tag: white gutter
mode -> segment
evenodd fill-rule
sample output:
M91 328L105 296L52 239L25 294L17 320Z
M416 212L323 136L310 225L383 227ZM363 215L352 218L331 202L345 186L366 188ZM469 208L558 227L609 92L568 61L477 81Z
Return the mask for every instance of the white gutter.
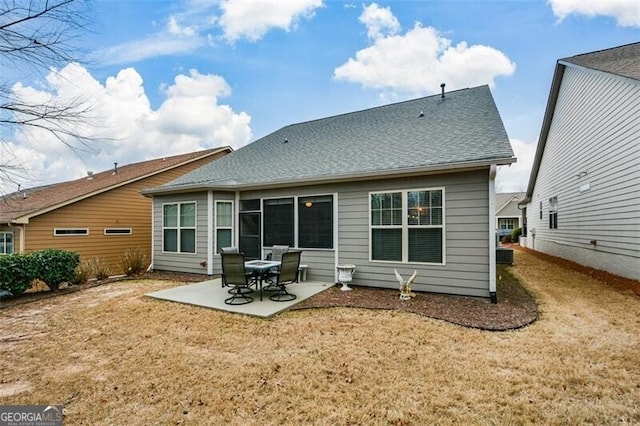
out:
M488 209L489 223L489 291L492 303L497 303L496 282L496 247L495 224L495 205L496 201L495 190L495 181L497 170L496 164L491 164L489 172L489 186L488 191L489 205Z

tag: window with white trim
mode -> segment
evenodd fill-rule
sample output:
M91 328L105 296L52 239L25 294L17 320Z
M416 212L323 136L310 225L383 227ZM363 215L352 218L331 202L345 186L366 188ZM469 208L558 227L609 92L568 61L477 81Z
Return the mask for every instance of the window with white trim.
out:
M370 193L370 258L374 261L391 261L409 263L425 263L444 264L444 189L420 189L417 190Z
M88 236L89 234L89 229L87 228L55 228L53 232L54 236Z
M112 236L123 235L132 235L132 228L104 228L104 235Z
M11 232L0 232L0 254L12 254L14 251L14 234Z
M163 204L163 251L167 252L184 253L196 253L196 202L186 202L184 203Z
M216 253L220 253L222 247L228 247L233 246L233 201L216 201L215 206L215 219Z
M499 225L499 229L504 230L511 230L515 229L516 221L515 219L511 218L499 218L498 221Z
M557 197L553 197L549 199L549 229L557 229L558 227L557 218L558 206Z

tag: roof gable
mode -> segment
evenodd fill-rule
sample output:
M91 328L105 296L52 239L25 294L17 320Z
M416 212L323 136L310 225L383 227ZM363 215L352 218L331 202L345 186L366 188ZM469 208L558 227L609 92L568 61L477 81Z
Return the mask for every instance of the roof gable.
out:
M82 178L74 180L22 190L0 197L0 221L8 222L21 217L32 217L54 209L133 182L215 154L233 151L229 146L211 149L124 165Z
M562 59L560 61L626 77L631 78L636 80L640 80L640 67L638 63L640 59L640 43L635 43L617 47L578 55Z
M169 191L189 187L208 187L231 188L317 181L429 169L447 165L456 166L476 162L507 164L515 161L509 141L488 86L446 92L444 99L439 95L422 98L287 126L268 135L220 159L183 176L149 193Z
M562 81L566 66L579 66L640 81L640 42L578 55L558 60L555 69L539 138L528 184L526 195L524 202L528 202L532 196L537 178L540 165L546 144L560 91Z

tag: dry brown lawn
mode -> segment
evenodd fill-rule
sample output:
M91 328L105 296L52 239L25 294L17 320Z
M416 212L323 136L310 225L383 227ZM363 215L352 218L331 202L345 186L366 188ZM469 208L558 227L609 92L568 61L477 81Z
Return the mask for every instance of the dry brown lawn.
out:
M631 291L624 291L519 250L513 271L539 303L540 315L537 322L515 331L493 332L468 328L406 312L344 308L292 310L265 320L147 298L144 293L179 284L174 282L123 281L0 310L0 404L65 404L65 425L206 424L256 425L269 424L370 425L485 424L640 424L640 298Z

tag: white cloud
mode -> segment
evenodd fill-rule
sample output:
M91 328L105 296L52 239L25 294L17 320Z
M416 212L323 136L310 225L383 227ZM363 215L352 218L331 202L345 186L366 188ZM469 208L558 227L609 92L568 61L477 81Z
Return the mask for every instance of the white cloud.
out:
M499 192L525 192L527 188L533 162L536 150L536 143L526 143L520 140L514 139L510 140L515 155L517 158L517 162L509 166L502 166L498 168L496 180L496 185Z
M365 8L359 19L367 28L367 36L372 39L377 39L384 36L393 35L397 34L401 28L400 24L396 17L392 13L390 7L383 8L374 3L373 3Z
M244 0L223 0L220 6L223 12L218 21L224 32L224 38L231 42L243 38L252 41L256 41L263 37L270 29L277 28L289 31L293 28L299 19L312 17L316 9L323 6L323 0L303 0L293 1L271 0L263 0L259 2L252 2Z
M167 23L167 29L169 33L174 35L191 37L195 36L197 32L196 27L190 26L180 26L175 16L171 16Z
M552 8L554 15L561 21L571 14L583 15L588 17L603 16L609 16L616 19L618 26L623 27L640 27L640 2L636 0L547 0Z
M133 63L151 58L175 54L183 54L191 52L207 43L206 39L195 36L189 37L184 36L178 37L172 34L168 34L164 32L160 32L149 36L143 39L131 41L116 45L95 53L93 59L103 65L116 65Z
M115 161L122 165L143 160L227 145L238 148L251 141L250 116L244 112L234 112L231 106L219 103L220 98L231 95L231 89L222 77L190 70L188 75L179 75L175 77L174 83L164 90L165 99L156 110L152 108L144 90L142 77L134 68L127 68L110 77L102 84L80 65L72 64L57 72L53 70L49 75L44 89L15 85L16 95L27 101L47 99L60 100L80 97L89 101L92 106L91 115L93 119L86 123L71 123L71 130L84 135L104 139L88 147L78 146L78 152L72 151L46 132L38 130L27 131L23 128L14 134L10 146L16 158L33 180L29 182L23 182L23 187L38 185L49 182L68 180L84 176L87 170L98 171L109 169Z
M334 79L351 82L360 83L363 87L417 95L439 92L441 83L446 83L448 90L452 90L485 84L493 87L495 78L501 75L508 76L514 74L516 66L505 54L494 48L483 45L469 45L464 41L454 45L437 30L431 27L424 27L418 22L406 34L384 35L369 23L378 21L363 17L372 11L381 9L368 6L359 19L367 24L369 33L378 34L372 45L357 52L356 56L334 70ZM385 11L385 22L391 22Z

